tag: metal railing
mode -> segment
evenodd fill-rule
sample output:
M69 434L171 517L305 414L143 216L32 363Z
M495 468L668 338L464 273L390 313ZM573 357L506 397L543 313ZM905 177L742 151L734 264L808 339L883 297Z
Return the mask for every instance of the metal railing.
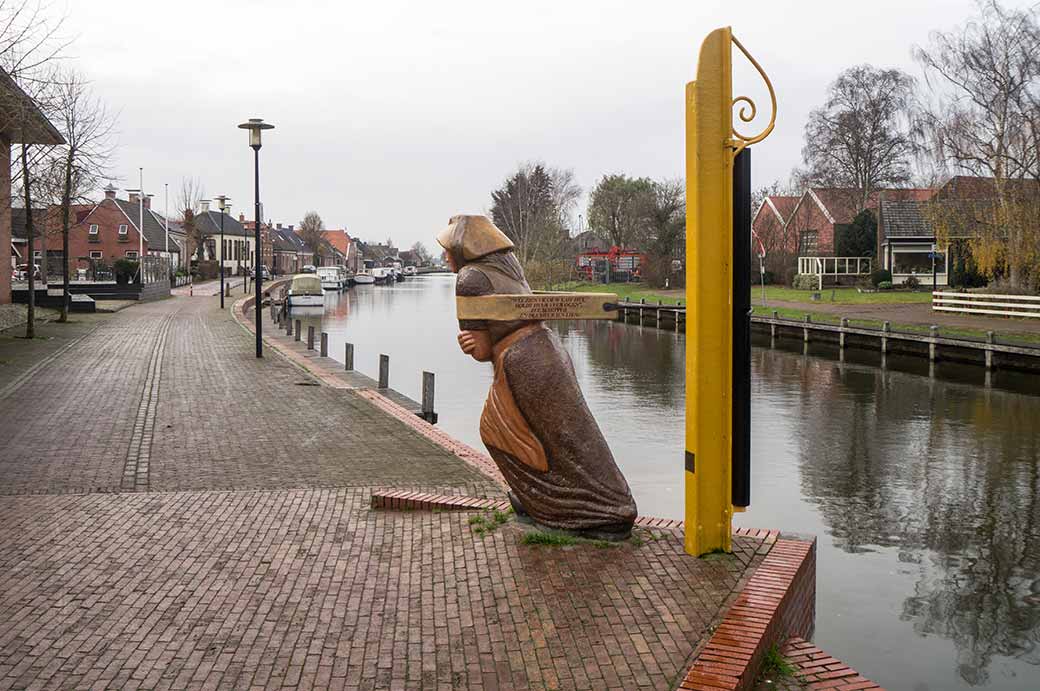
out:
M936 311L1016 317L1040 318L1040 296L1010 295L971 293L944 291L934 291L932 295L932 310Z

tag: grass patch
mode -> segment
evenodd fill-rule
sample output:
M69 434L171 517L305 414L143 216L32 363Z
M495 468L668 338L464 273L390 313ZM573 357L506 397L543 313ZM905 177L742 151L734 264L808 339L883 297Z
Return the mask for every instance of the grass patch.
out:
M508 522L512 513L511 509L504 511L484 512L470 516L467 522L476 534L482 536L492 533L500 527Z
M855 287L826 287L821 291L799 290L782 286L765 286L766 300L775 300L811 303L813 292L819 292L821 297L820 302L838 304L886 304L931 303L931 292L927 290L917 291L880 291L871 293L861 292ZM762 286L753 286L751 292L752 300L761 300Z
M774 644L767 650L763 660L760 676L777 678L790 677L794 675L795 669L781 654L776 644Z
M530 545L538 545L556 547L563 547L584 544L590 545L598 549L610 549L618 547L625 543L605 540L595 540L575 537L564 533L540 531L535 530L525 533L521 540L521 544Z
M554 286L553 290L564 291L606 293L616 293L620 300L624 301L626 297L633 302L638 302L641 298L650 303L655 303L660 300L667 305L675 305L679 300L683 300L683 296L670 295L659 292L640 283L615 283L605 284L571 281Z

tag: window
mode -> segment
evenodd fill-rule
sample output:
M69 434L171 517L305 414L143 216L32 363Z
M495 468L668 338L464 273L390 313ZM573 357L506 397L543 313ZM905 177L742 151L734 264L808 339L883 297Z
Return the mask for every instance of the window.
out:
M102 259L103 255L104 254L100 251L90 251L89 256L92 259L98 259L96 260Z
M126 224L123 224L119 225L118 230L119 235L127 235L128 231L128 227Z
M36 251L33 251L33 256L34 260L39 260L42 256L42 252L38 250L34 250Z
M893 255L893 274L931 274L933 265L932 253L928 251L917 251L913 252L895 251ZM945 256L939 252L935 254L935 266L937 273L945 273Z
M88 233L91 235L97 235L99 231L99 227L98 224L90 224L89 226Z
M131 259L137 259L138 255L138 251L129 250L131 251L126 251L125 254L126 258Z
M799 238L799 255L804 256L809 256L816 255L818 251L818 231L814 230L801 231Z

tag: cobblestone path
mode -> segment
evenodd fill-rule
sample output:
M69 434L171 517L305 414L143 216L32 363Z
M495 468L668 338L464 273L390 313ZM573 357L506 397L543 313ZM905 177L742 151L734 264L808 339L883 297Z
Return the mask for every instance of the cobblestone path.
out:
M754 557L755 544L741 542L737 555L708 560L687 558L677 533L639 530L640 542L618 547L540 547L521 544L522 529L511 521L488 534L476 531L467 513L370 510L369 495L376 486L483 495L498 491L483 476L351 391L314 386L308 375L272 353L259 362L253 355L253 338L215 307L216 299L194 297L136 306L113 315L22 381L13 380L0 406L0 688L252 688L441 689L674 689L695 650Z

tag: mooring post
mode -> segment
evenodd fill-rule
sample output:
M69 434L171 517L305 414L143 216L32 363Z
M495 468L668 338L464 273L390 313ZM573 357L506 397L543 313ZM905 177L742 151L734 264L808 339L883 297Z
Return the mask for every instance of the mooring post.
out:
M328 334L325 332L320 332L320 354L323 358L328 356Z
M881 347L881 352L883 356L887 355L888 351L888 338L887 334L891 331L891 325L889 321L884 321L882 326Z
M840 322L839 343L840 350L844 350L846 345L846 330L848 326L848 319L843 317Z
M345 371L354 371L354 344L347 342L349 343L345 343L345 349L344 353L345 357L344 362Z
M225 286L225 297L230 297L231 295L231 288L230 283L226 283Z
M308 350L314 350L315 334L314 325L308 325L307 330L307 336L306 345Z
M995 343L995 335L993 331L987 331L986 338L987 347L985 351L985 366L988 371L993 369L993 355L994 355L992 347Z
M436 423L437 419L434 409L435 375L431 372L423 371L422 376L422 387L421 404L422 416L425 421L432 423Z
M640 298L639 319L639 326L643 326L644 322L645 298Z
M811 316L810 314L805 314L804 318L803 335L803 342L807 344L810 340L810 330L808 325L812 323Z
M298 318L295 322L294 337L294 341L301 341L302 326L301 322Z
M779 317L777 310L773 310L772 315L772 321L770 325L771 340L775 340L777 333L777 321Z
M388 388L389 370L389 356L385 354L380 354L379 365L379 373L378 388L383 389Z
M285 318L285 330L286 336L291 336L293 332L293 326L292 319L289 318L288 313L286 313Z
M277 323L278 318L277 313L276 306L272 303L270 306L270 311L271 319L273 323Z
M929 358L930 362L936 362L936 355L937 345L936 340L938 336L938 326L934 325L929 327Z

